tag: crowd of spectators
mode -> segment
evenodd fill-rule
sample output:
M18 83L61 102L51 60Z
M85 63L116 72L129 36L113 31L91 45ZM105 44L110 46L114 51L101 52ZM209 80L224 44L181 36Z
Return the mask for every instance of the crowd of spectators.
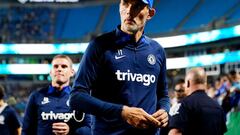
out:
M214 85L209 85L208 92L207 90L208 95L217 101L223 108L226 114L231 111L240 111L240 80L239 73L233 70L227 74L223 74L218 77L214 82Z
M55 16L53 12L50 8L45 8L41 7L37 8L17 7L11 7L9 8L1 8L0 11L0 42L3 43L44 43L49 42L54 39L53 38L53 26L54 16Z

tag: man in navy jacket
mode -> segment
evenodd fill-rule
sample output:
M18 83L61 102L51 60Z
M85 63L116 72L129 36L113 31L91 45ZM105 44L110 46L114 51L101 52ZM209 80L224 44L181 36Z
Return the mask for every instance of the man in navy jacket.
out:
M74 110L70 110L69 105L69 97L71 89L69 85L70 81L70 77L74 76L74 71L72 67L72 60L68 56L64 55L58 55L53 58L52 63L52 67L50 73L52 80L50 85L32 93L29 98L29 100L25 112L23 124L22 133L24 135L63 135L72 134L89 135L91 134L90 125L90 117L78 111Z
M154 16L156 10L152 7L153 3L153 0L121 0L119 8L120 6L121 25L117 27L114 31L104 34L91 41L81 61L80 66L73 85L73 89L71 93L70 106L73 109L78 110L95 115L93 126L93 135L154 135L159 133L159 127L165 127L168 122L168 117L167 113L170 107L169 99L168 95L166 77L166 59L164 49L155 41L144 35L144 29L146 22Z
M0 87L0 135L20 135L21 133L21 124L18 116L16 111L4 101L5 91L3 86L1 84Z
M191 68L187 73L185 79L185 92L187 96L181 100L181 101L171 108L170 115L171 115L169 125L170 130L169 135L224 135L227 129L226 126L225 115L223 110L219 104L208 96L205 91L206 89L207 79L206 74L203 68Z

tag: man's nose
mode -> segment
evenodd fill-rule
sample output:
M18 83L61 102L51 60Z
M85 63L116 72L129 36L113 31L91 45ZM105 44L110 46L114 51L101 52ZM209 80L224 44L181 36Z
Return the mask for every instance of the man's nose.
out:
M62 71L62 67L60 65L57 69L57 71Z
M129 13L131 17L135 17L136 16L138 11L137 12L136 5L130 5L128 9L128 15Z
M132 6L133 5L129 5L125 10L126 13L129 14L130 14L130 13Z

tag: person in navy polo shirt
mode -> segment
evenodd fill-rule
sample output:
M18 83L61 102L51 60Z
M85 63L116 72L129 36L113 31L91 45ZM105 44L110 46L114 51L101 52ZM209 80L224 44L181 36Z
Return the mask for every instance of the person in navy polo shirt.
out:
M68 56L64 55L58 55L53 58L52 63L52 67L50 73L52 80L50 85L32 93L29 98L29 100L26 108L23 122L22 133L24 135L63 135L72 134L89 135L91 134L90 123L90 117L84 113L79 112L74 110L70 110L69 105L69 97L71 89L69 85L70 81L70 78L74 75L74 71L72 67L72 60Z
M170 113L170 120L169 125L170 131L168 135L223 135L225 131L226 133L225 115L223 110L220 105L206 94L207 79L206 74L203 68L193 68L188 71L185 80L185 86L186 84L185 90L187 97L183 98L181 101L171 108Z
M94 135L154 135L159 134L159 127L165 127L168 122L168 115L167 113L170 107L170 103L168 94L166 78L166 59L164 49L155 41L151 39L144 34L144 29L146 22L154 16L155 10L153 7L153 0L120 0L119 10L121 19L121 24L113 31L102 35L91 41L82 59L76 76L73 85L70 101L70 107L75 110L80 110L94 115L93 127L92 127Z
M20 135L21 133L21 124L19 118L19 117L16 112L12 107L8 106L8 104L4 102L4 96L5 94L4 87L0 85L0 135Z

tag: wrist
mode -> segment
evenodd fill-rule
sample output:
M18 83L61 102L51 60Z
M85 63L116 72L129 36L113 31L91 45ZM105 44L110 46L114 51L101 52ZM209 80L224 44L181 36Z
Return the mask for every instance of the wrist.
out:
M126 118L126 111L129 107L125 105L122 106L121 116L125 121Z

